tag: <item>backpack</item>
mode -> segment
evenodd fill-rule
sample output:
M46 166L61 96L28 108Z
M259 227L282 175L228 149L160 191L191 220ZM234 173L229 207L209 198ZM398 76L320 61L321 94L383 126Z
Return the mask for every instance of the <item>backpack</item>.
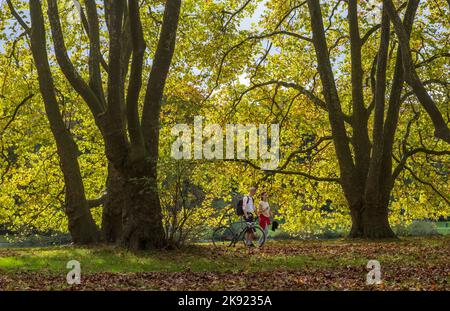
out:
M242 216L244 215L243 208L243 201L244 197L248 197L250 200L250 197L246 195L244 196L238 196L237 199L237 203L235 209L236 209L236 213L238 216Z

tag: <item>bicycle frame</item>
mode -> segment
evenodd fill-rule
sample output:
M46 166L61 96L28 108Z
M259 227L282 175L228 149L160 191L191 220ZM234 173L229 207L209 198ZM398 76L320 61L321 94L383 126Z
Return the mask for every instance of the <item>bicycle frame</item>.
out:
M249 223L237 233L234 232L232 228L231 224L233 224L232 222L229 227L230 229L233 233L233 238L231 242L231 246L235 246L237 242L239 242L242 238L245 233L249 228L253 228L253 224L249 225ZM237 223L242 223L240 222L234 222Z
M215 230L223 227L228 229L232 235L232 237L229 246L235 246L239 241L244 240L244 236L248 229L260 228L256 230L261 232L264 236L264 241L266 238L264 231L259 227L258 222L259 217L257 215L252 222L248 222L244 220L236 221L233 222L232 219L236 216L232 213L225 213L221 218L219 222L219 226ZM228 217L228 222L225 224L223 224L223 220ZM240 228L235 228L237 224Z

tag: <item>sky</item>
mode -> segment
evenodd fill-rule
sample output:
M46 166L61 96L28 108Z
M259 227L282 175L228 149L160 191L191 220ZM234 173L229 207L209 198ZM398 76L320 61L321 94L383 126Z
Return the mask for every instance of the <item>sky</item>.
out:
M267 0L266 0L259 2L256 9L251 17L247 17L243 19L241 23L239 28L243 30L247 30L251 29L253 23L257 23L257 22L263 14L266 7Z
M259 2L252 16L244 18L241 23L239 29L244 30L249 30L253 28L257 24L260 19L266 8L266 6L267 0L266 0ZM244 85L249 86L250 84L250 79L246 76L245 72L238 77L240 83Z

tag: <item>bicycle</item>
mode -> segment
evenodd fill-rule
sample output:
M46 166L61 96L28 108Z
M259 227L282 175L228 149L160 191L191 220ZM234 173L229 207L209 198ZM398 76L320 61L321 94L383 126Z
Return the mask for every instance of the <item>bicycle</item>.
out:
M229 225L219 226L213 231L212 238L213 245L216 247L224 247L222 246L234 247L241 239L245 246L247 246L251 243L256 242L258 247L262 247L266 240L266 236L263 230L260 226L255 224L258 219L258 217L252 222L241 221L237 222L232 222L231 220L232 214L228 214L223 217L227 216L229 220ZM254 234L254 238L253 241L250 241L245 233L249 231L249 230L253 230ZM241 224L245 222L245 225L239 230L233 230L233 224Z

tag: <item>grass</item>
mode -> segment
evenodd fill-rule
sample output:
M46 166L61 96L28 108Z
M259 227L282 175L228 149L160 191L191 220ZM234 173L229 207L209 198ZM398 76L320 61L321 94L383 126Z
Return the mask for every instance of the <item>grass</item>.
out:
M153 251L134 253L110 246L90 247L61 246L57 247L0 249L0 272L13 273L23 271L35 271L51 273L63 273L66 269L67 262L71 260L79 260L85 273L110 272L178 272L187 271L198 272L213 271L217 272L232 271L269 271L279 269L319 268L354 265L364 265L371 257L378 258L386 263L395 263L408 262L409 264L422 263L424 257L423 252L428 250L427 263L431 264L435 261L449 260L438 250L448 249L450 237L435 237L431 238L404 238L398 242L373 243L362 241L350 241L342 239L323 241L270 241L265 249L249 252L240 246L234 250L218 251L210 244L197 244L181 250L171 251Z
M37 271L55 273L60 273L67 271L66 266L67 261L74 259L80 261L83 267L83 271L88 273L105 272L173 272L190 271L194 272L217 271L237 271L242 270L249 271L268 270L279 267L293 268L304 265L312 265L314 259L309 256L298 255L290 256L278 256L261 261L262 256L254 255L250 256L250 260L241 260L241 256L234 256L237 254L228 254L219 258L203 257L204 252L211 246L203 245L192 247L182 251L164 251L159 254L148 252L136 254L108 247L102 247L99 249L87 248L62 247L23 249L18 249L0 259L0 271L8 272L27 271Z
M450 235L450 221L446 222L436 222L436 227L439 234L444 235Z

